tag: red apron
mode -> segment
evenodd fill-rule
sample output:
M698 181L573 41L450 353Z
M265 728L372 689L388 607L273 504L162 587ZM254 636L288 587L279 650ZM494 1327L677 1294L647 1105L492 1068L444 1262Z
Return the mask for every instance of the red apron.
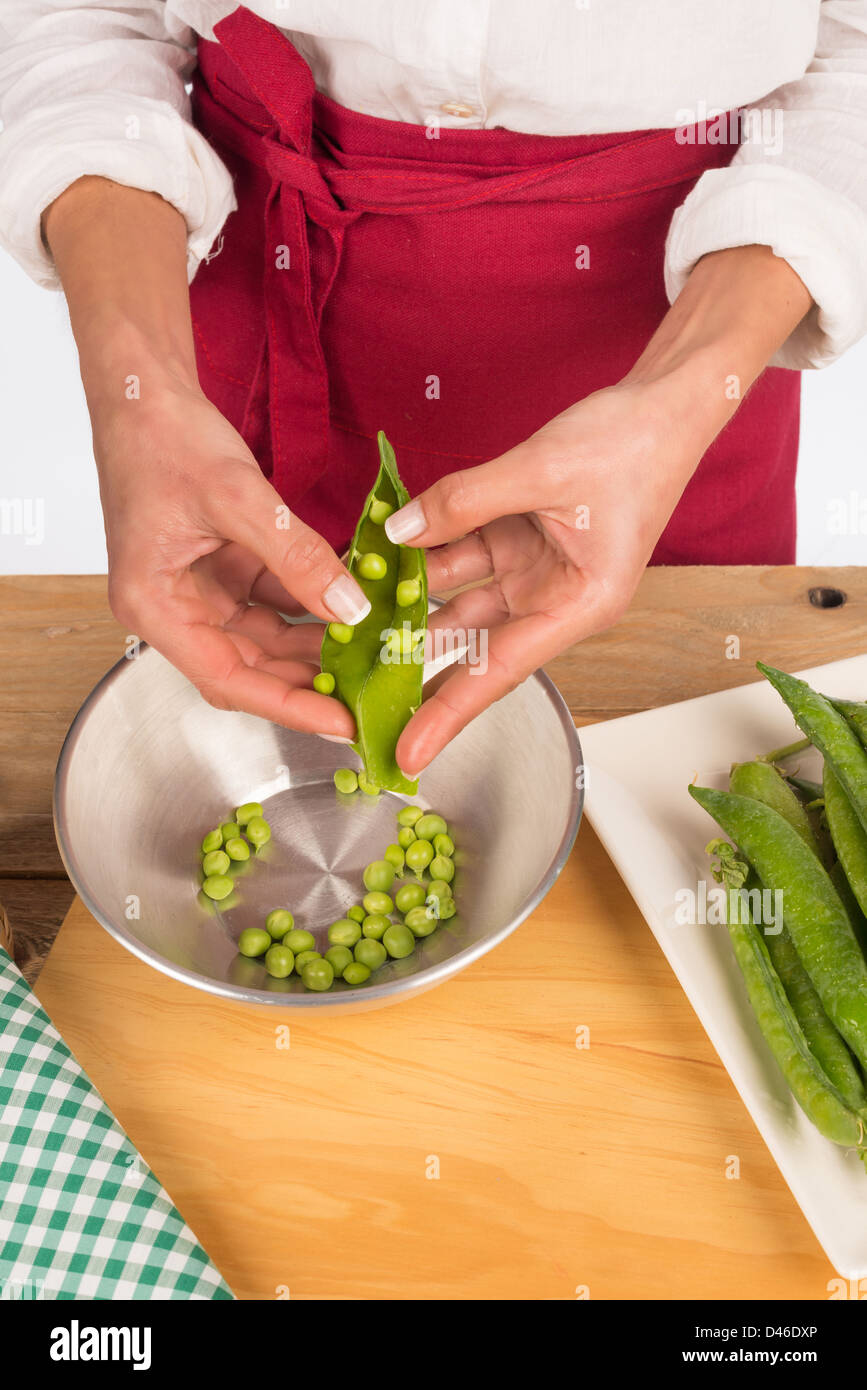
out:
M349 537L376 470L375 433L382 427L395 446L403 478L414 495L448 472L498 456L572 403L620 379L631 367L667 309L662 273L665 237L673 214L704 170L729 163L734 145L676 142L673 130L554 138L494 130L444 130L375 118L343 108L316 92L309 67L277 28L241 7L214 27L218 42L199 41L193 117L233 174L239 208L228 218L219 251L199 269L190 289L200 377L206 394L242 434L286 503L339 549ZM654 552L653 563L792 563L795 557L795 493L800 381L796 372L769 368L703 459Z

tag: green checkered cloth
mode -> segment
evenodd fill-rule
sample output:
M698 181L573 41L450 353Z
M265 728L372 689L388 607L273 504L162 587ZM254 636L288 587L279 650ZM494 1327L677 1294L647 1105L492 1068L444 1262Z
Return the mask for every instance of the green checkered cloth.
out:
M0 1298L78 1300L233 1299L234 1295L60 1037L7 953L0 947Z

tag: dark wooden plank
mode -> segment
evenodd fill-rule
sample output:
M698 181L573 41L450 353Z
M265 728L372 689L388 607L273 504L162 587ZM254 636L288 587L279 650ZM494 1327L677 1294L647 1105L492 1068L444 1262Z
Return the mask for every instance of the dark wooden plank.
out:
M12 932L15 961L30 983L34 984L75 895L69 880L0 880L0 901L5 909Z
M601 712L630 712L666 704L759 679L754 664L758 658L792 671L863 652L867 636L867 568L746 567L690 568L657 568L646 573L628 613L615 627L564 652L546 666L579 723ZM839 589L847 598L840 607L817 607L809 600L810 589Z

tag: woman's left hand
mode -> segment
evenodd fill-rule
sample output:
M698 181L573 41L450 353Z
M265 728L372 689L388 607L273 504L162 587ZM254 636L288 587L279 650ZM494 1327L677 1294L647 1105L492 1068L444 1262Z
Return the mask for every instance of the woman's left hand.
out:
M397 744L397 762L408 775L416 776L469 721L565 648L614 624L627 608L655 546L703 454L769 358L810 308L811 297L793 270L766 247L750 246L705 256L630 374L620 383L600 391L564 411L527 440L491 462L448 475L388 519L386 530L394 541L434 548L428 558L431 591L440 592L475 584L449 601L432 619L431 629L470 630L475 664L461 661L438 678ZM728 388L735 373L741 386L737 397Z
M471 659L451 666L407 725L397 748L398 763L414 776L475 716L568 646L613 624L625 612L657 541L708 442L696 428L695 413L678 404L671 387L626 383L599 392L562 413L528 440L493 461L446 476L395 516L417 527L412 534L393 531L395 517L389 518L388 532L414 545L443 546L427 555L431 592L444 592L472 584L431 617L430 629L471 633Z

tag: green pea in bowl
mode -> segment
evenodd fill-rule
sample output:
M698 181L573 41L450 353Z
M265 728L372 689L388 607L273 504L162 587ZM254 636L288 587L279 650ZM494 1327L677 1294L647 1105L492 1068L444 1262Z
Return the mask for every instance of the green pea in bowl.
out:
M136 659L119 661L88 697L70 728L58 762L54 798L55 827L62 858L79 896L101 925L131 952L174 979L233 1001L278 1009L360 1011L404 1000L448 979L499 943L535 909L556 879L576 836L583 802L581 748L569 711L551 681L540 671L468 726L423 774L414 803L443 815L456 845L453 888L458 910L403 959L391 960L358 987L336 980L329 992L309 992L298 977L270 978L262 962L239 955L236 942L244 928L261 927L272 908L289 908L325 954L328 926L363 898L362 870L397 838L396 814L410 799L388 793L343 795L334 788L333 773L358 761L348 747L284 729L250 715L215 710L155 649L142 646ZM235 806L260 801L273 832L271 841L247 861L234 865L235 890L221 903L211 903L201 894L200 845L205 833L231 817Z

